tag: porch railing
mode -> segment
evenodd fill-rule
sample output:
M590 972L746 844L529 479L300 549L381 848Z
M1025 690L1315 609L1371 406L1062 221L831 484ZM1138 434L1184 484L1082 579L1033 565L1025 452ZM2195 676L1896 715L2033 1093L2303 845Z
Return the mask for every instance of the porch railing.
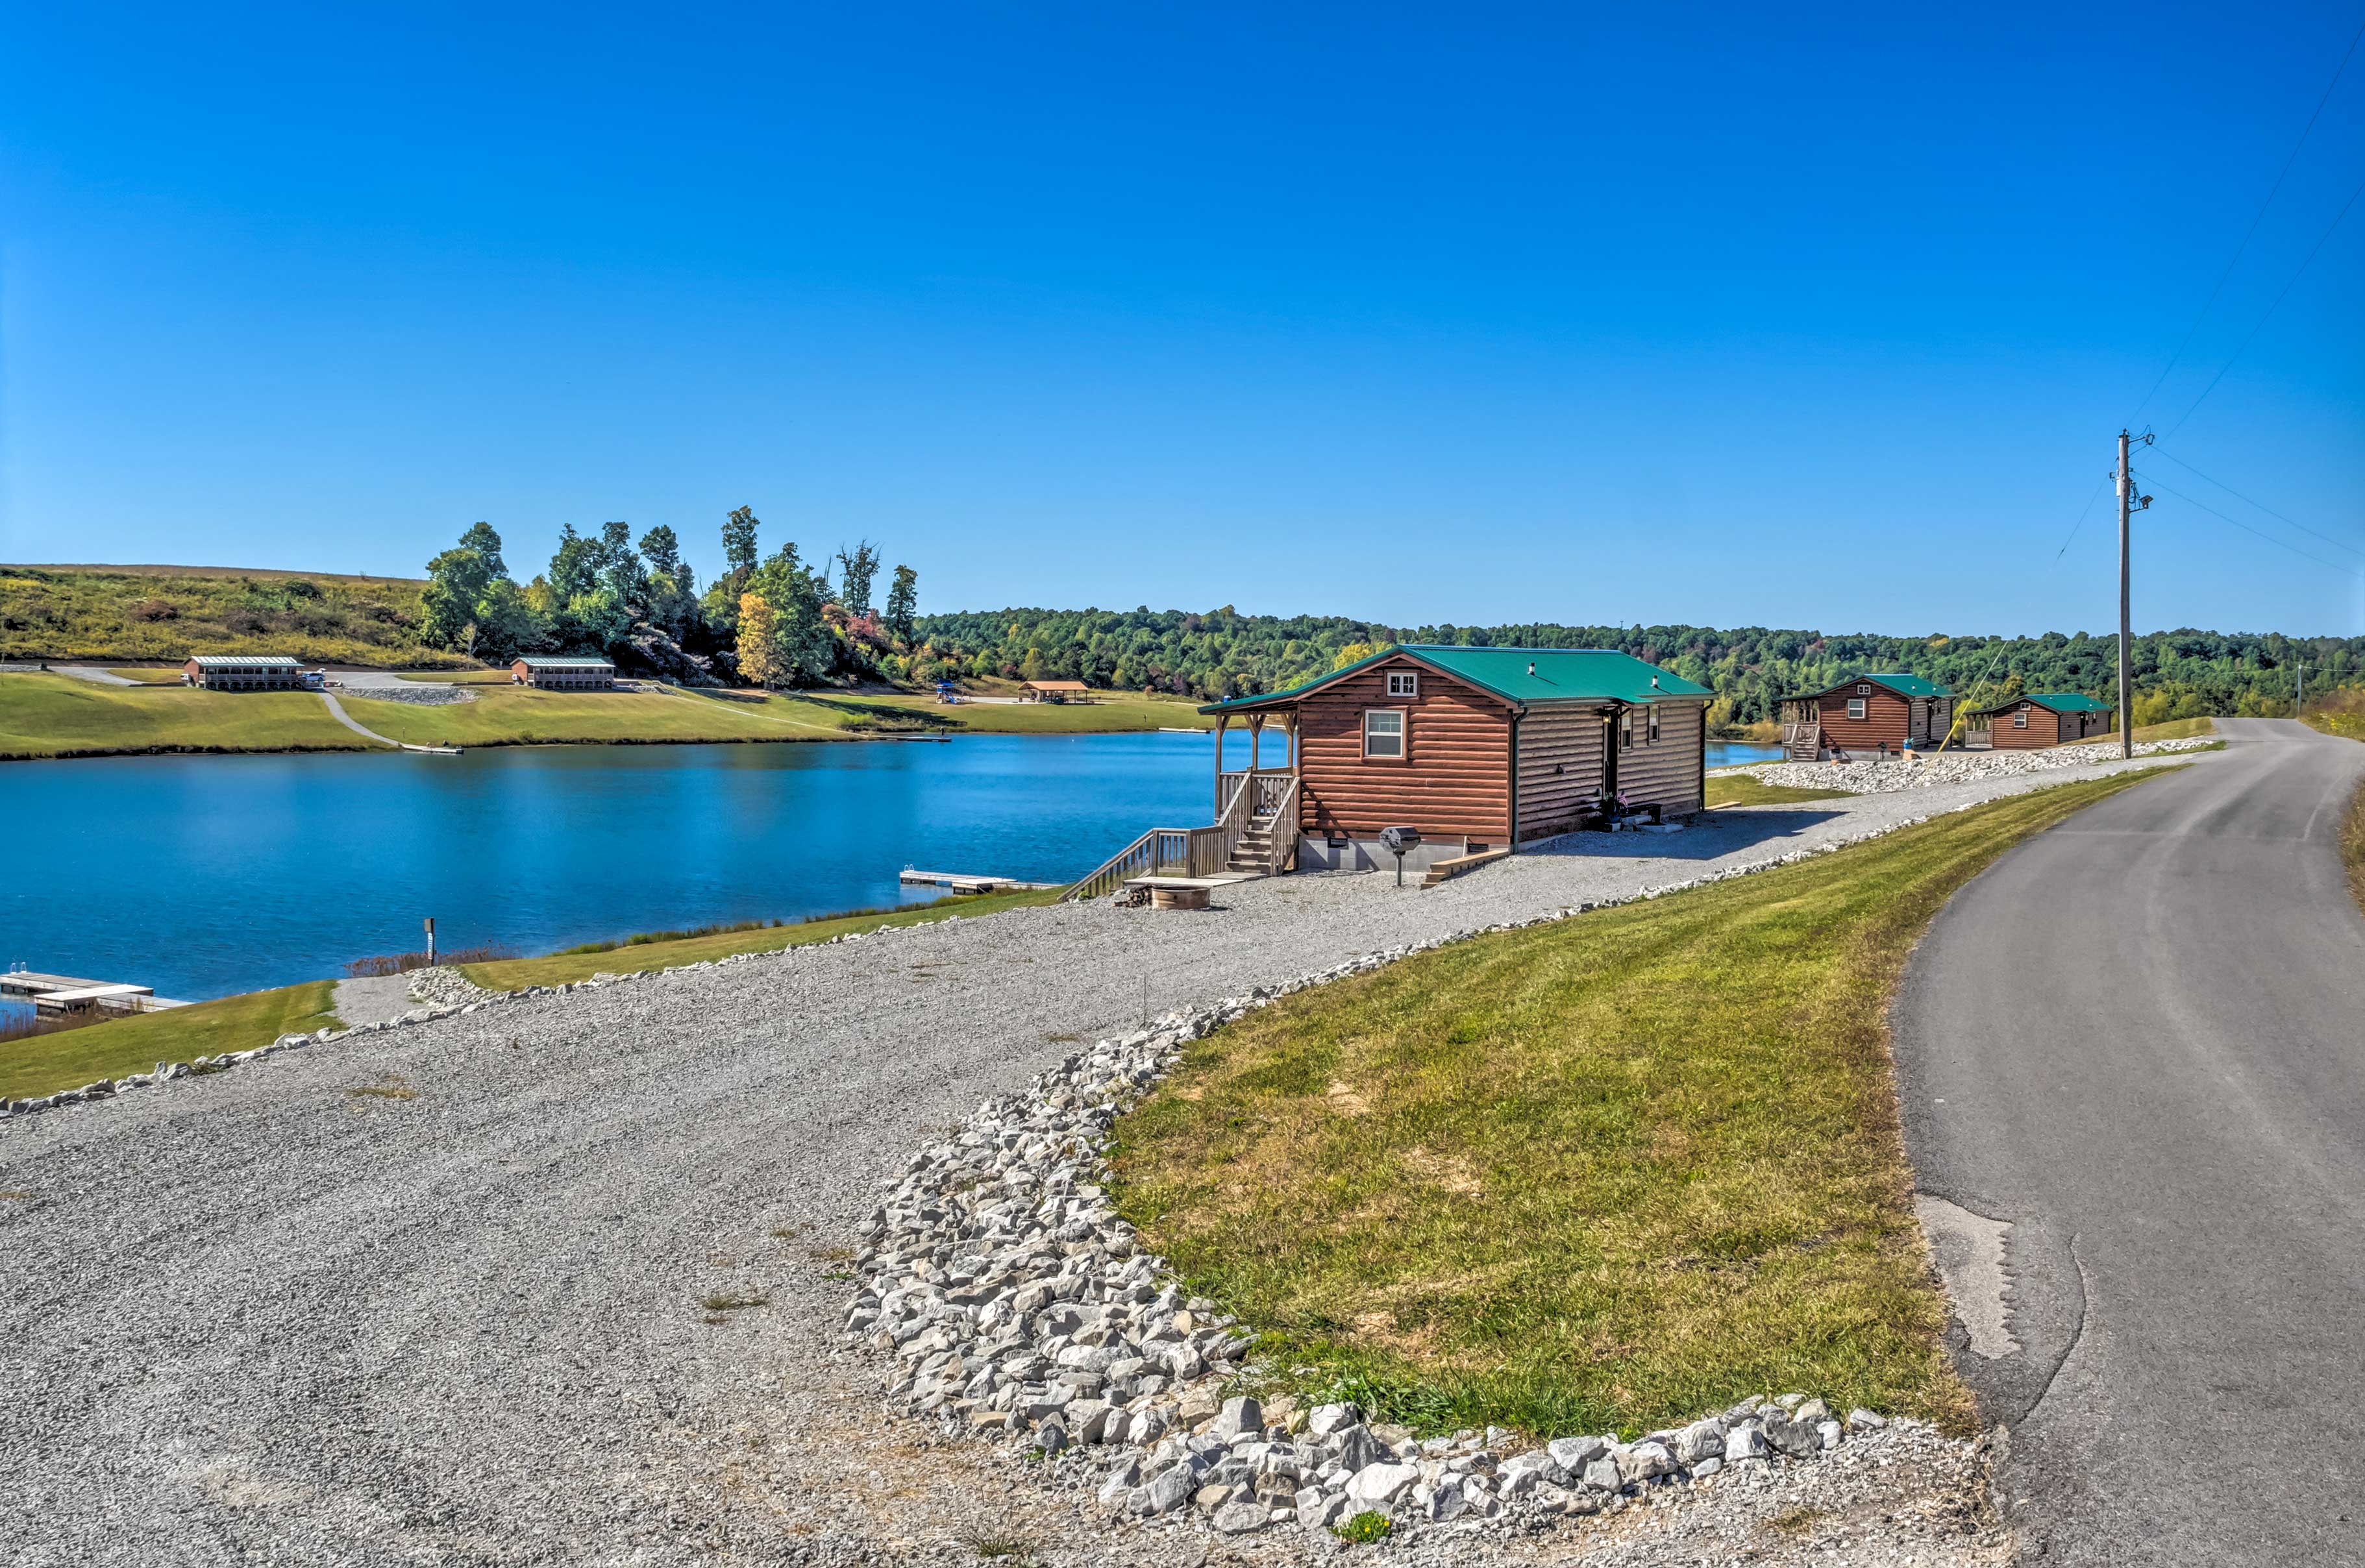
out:
M1214 825L1198 828L1156 828L1148 832L1059 895L1063 901L1087 900L1110 894L1134 878L1151 875L1208 877L1226 869L1250 813L1243 808L1252 797L1234 784L1223 816Z

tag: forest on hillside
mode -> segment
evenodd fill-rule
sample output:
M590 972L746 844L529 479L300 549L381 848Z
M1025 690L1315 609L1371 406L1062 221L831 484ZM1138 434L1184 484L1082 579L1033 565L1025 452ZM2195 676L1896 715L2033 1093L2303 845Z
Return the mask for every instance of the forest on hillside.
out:
M1776 719L1781 696L1824 688L1863 671L1905 671L1933 678L1964 694L2006 698L2025 691L2074 691L2110 699L2115 684L2115 636L2050 633L2037 637L1882 636L1752 627L1510 625L1395 627L1344 618L1243 616L1228 607L1209 612L1023 609L919 616L913 625L915 669L978 677L1071 678L1119 689L1149 688L1209 699L1283 689L1390 643L1614 648L1662 666L1718 693L1710 722L1727 727ZM2309 690L2365 683L2365 638L2305 638L2184 629L2141 635L2133 647L2137 723L2215 714L2289 715L2292 711L2297 661L2306 664Z

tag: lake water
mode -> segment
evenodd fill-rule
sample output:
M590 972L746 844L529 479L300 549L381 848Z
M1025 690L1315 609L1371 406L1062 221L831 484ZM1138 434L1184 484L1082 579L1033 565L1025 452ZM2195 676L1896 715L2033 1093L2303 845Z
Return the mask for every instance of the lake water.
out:
M527 954L646 930L808 914L939 896L897 884L903 867L1051 881L1079 877L1149 827L1204 823L1212 805L1212 738L1166 734L1088 736L960 736L947 744L898 743L482 748L460 757L370 755L146 757L0 765L0 820L15 830L0 906L0 962L97 980L151 984L160 994L191 1001L339 973L352 958L421 946L421 917L434 915L443 949L500 942ZM1709 767L1773 756L1769 748L1711 745Z

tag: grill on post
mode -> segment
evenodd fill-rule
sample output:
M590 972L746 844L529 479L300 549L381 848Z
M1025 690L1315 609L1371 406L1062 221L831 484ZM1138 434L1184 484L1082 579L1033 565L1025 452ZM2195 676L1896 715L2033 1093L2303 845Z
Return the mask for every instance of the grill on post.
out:
M1382 846L1395 855L1396 862L1396 884L1401 887L1403 858L1408 851L1418 847L1422 842L1421 834L1416 827L1399 825L1387 827L1382 830L1380 839Z

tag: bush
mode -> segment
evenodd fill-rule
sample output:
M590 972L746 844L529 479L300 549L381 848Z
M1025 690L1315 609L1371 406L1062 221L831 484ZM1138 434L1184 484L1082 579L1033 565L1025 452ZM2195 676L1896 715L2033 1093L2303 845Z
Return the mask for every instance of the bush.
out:
M130 619L144 622L166 622L177 619L179 613L178 607L170 601L160 598L152 598L135 602L129 609L128 613Z

